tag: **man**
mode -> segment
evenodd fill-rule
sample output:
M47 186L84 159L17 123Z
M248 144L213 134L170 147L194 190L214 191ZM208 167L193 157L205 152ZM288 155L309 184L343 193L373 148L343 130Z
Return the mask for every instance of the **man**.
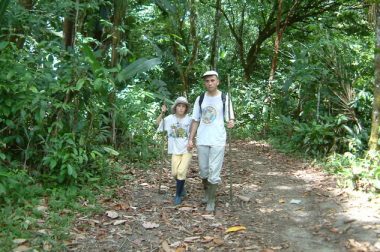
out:
M192 119L193 119L189 140L189 148L193 148L195 133L197 136L197 142L198 158L200 173L205 192L204 202L207 203L206 211L215 211L215 199L217 186L221 181L220 175L223 164L224 154L226 142L226 133L224 121L227 121L227 128L234 128L234 117L231 102L228 101L228 95L222 95L222 92L217 88L220 84L217 71L207 71L202 75L206 91L203 95L197 97L194 106Z

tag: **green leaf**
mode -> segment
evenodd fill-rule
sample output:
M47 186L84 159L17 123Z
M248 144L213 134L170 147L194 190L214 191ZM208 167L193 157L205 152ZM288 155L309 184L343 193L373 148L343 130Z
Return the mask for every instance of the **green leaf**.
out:
M95 177L93 178L89 178L88 181L91 182L95 182L100 180L100 178L99 177Z
M99 152L95 150L93 150L90 154L93 159L97 158L96 157L96 156L103 157L103 155Z
M0 184L0 195L3 194L5 194L6 193L6 189L4 185L1 183Z
M115 150L109 147L103 147L104 150L108 153L112 155L116 156L120 155L118 154L120 153Z
M103 82L101 78L97 78L93 83L94 88L96 91L100 91L103 85Z
M117 76L117 80L121 82L121 81L125 81L131 78L137 74L148 71L149 70L157 65L161 63L161 60L158 58L149 59L141 58L132 63L120 72Z
M0 43L0 50L3 50L5 47L6 49L6 47L9 43L5 41L1 42Z
M74 168L69 164L68 163L67 168L68 175L72 176L74 172Z
M38 91L36 87L34 86L32 86L28 89L34 93L38 93Z
M95 55L92 49L87 45L83 45L82 49L85 54L88 58L89 63L90 63L92 68L95 73L101 68L101 63L97 60Z
M83 86L85 82L85 79L81 79L83 78L80 79L77 81L75 90L79 91Z
M50 162L50 168L55 168L56 164L57 166L57 161L55 159L51 159Z

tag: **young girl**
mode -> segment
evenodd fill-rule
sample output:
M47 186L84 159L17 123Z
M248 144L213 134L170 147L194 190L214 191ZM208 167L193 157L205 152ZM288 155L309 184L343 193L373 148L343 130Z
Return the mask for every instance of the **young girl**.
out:
M182 197L184 196L185 192L184 186L192 155L188 148L188 140L190 132L191 118L187 114L189 110L189 103L185 97L178 97L171 109L172 114L166 117L162 121L162 118L167 109L165 105L162 106L161 113L155 121L159 125L158 130L159 132L166 131L168 138L168 154L172 154L172 159L171 163L172 167L172 175L176 180L176 193L173 204L178 205L182 203Z

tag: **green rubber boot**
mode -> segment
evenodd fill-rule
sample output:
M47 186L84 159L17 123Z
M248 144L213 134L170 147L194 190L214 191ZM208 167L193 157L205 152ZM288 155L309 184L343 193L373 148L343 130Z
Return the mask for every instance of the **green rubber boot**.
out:
M208 198L206 210L207 211L212 212L210 211L215 211L215 210L216 192L218 184L209 184L208 187Z
M202 199L202 203L207 203L208 201L208 187L209 183L207 179L202 179L202 182L204 191L204 195Z

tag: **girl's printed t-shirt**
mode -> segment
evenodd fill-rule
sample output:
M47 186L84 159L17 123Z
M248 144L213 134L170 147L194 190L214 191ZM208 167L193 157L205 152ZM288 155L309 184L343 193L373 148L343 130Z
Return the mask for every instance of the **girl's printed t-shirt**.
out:
M167 131L168 137L168 154L181 154L188 153L187 146L190 133L190 127L192 119L187 115L182 118L177 117L174 113L164 118L164 124L165 128L163 130L163 121L162 119L158 128L158 131L162 132L163 131Z

